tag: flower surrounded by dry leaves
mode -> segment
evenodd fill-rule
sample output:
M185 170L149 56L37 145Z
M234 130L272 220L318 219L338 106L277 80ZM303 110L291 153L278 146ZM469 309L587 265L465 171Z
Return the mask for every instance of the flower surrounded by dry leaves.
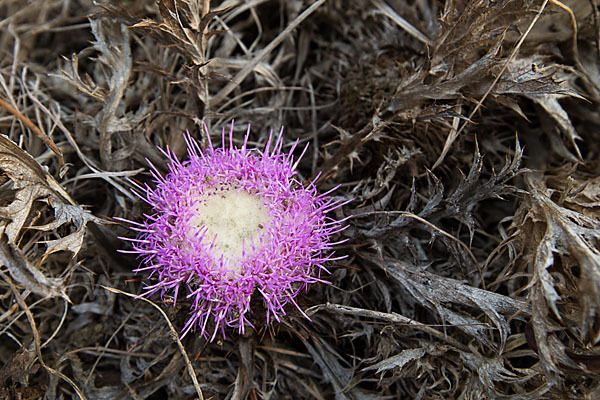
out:
M188 134L184 136L188 147L188 160L181 163L169 149L163 152L169 163L169 173L164 177L153 167L154 187L137 185L138 195L152 207L152 213L141 223L132 222L134 230L140 233L136 239L129 239L133 244L133 252L142 256L142 265L135 272L148 273L149 282L145 288L145 297L159 292L162 298L169 297L176 303L182 293L190 304L190 315L183 330L184 335L195 328L212 341L220 330L225 335L225 327L236 328L241 335L247 325L252 326L250 317L252 296L259 296L266 309L266 325L285 314L285 306L291 303L302 312L293 299L310 284L324 281L320 274L328 272L323 264L334 259L330 236L344 229L341 222L328 216L329 212L344 204L343 199L336 199L327 193L319 194L313 182L304 185L296 179L296 163L292 154L298 142L287 153L282 150L283 141L280 134L271 148L272 133L263 151L247 147L249 128L240 148L233 144L233 122L228 136L223 128L221 148L214 148L211 142L205 150Z

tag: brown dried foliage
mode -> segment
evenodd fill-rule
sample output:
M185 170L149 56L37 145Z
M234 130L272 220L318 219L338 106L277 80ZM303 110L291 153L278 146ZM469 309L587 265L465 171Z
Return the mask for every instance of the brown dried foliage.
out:
M400 1L394 0L216 0L102 1L0 0L0 333L0 397L8 399L129 399L197 398L230 399L347 399L598 398L600 394L600 169L597 133L600 127L600 18L597 0ZM322 190L341 185L335 195L353 199L337 216L354 215L349 228L336 239L349 239L337 252L349 257L330 267L332 285L314 286L298 302L311 318L308 322L292 307L283 322L265 330L259 304L253 315L257 329L240 338L234 332L212 345L192 334L178 339L186 314L185 298L178 299L176 308L136 298L142 284L132 272L138 261L116 252L128 246L116 237L130 234L125 226L109 222L112 216L139 220L146 207L130 192L127 177L148 182L146 158L162 170L167 166L156 146L168 145L183 157L185 129L202 141L201 124L216 132L234 118L239 135L251 121L253 143L264 144L268 131L283 126L286 145L297 139L312 146L299 167L302 180L317 176Z

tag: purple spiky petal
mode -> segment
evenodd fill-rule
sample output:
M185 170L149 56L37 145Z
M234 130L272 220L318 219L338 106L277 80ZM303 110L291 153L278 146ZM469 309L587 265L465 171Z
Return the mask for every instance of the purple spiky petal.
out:
M272 134L264 150L247 149L248 132L240 149L233 145L233 122L228 137L223 129L221 148L214 148L211 143L205 150L187 134L188 160L181 163L169 149L162 151L168 161L169 173L163 177L152 165L153 187L136 185L137 194L153 208L152 215L146 215L143 223L133 223L137 238L130 240L134 252L142 256L142 265L135 271L145 273L154 282L145 286L144 297L159 292L162 298L171 297L176 301L178 294L185 294L191 305L189 318L183 329L183 335L195 329L212 341L220 330L225 335L225 327L236 328L242 334L246 324L252 325L248 319L251 295L259 294L266 309L266 324L285 315L285 307L290 303L299 308L293 299L310 284L322 281L321 272L328 273L323 264L333 259L330 236L343 229L342 222L328 217L327 213L345 204L343 200L336 200L328 194L318 194L313 181L304 185L295 179L297 162L292 156L296 143L288 153L283 152L281 134L271 150ZM215 208L230 216L234 238L245 232L241 250L233 251L226 240L230 233L212 233L224 231L219 218L229 217L214 212ZM243 224L249 221L251 228L237 228L237 223ZM218 218L214 225L204 220ZM245 211L244 207L248 207L247 217L240 217ZM239 243L239 239L231 239L231 243Z

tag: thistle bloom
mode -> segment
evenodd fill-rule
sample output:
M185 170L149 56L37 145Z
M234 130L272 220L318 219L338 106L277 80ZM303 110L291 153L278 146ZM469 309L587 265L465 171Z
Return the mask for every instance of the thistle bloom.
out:
M290 302L300 310L294 299L308 284L322 282L321 273L328 273L323 263L333 260L330 236L344 229L342 222L328 217L327 213L346 203L330 196L330 192L318 194L313 181L304 185L296 179L296 162L292 157L297 141L287 154L281 150L283 142L280 134L271 151L272 133L263 151L247 148L249 127L241 148L233 145L233 122L227 138L223 129L221 148L214 148L205 125L209 146L203 150L187 133L188 161L180 162L171 150L162 151L168 161L169 173L163 177L150 162L155 187L137 185L138 195L153 208L143 223L132 223L139 236L131 240L134 253L141 255L143 263L135 272L147 271L154 283L145 287L144 297L159 292L162 298L172 297L174 303L183 291L190 302L190 315L183 329L184 335L193 329L199 329L201 334L212 341L219 330L225 335L225 327L237 328L242 334L246 324L253 326L249 319L251 296L259 296L266 310L266 324L273 319L278 321L285 313L284 307Z

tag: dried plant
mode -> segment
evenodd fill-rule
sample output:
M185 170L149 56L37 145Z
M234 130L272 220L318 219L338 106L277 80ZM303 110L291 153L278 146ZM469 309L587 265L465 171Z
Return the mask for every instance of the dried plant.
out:
M170 0L116 1L0 0L0 313L0 398L159 399L367 399L412 398L592 399L600 397L600 246L599 119L600 93L600 14L596 0L403 1L393 0ZM231 147L265 148L270 131L286 126L280 143L282 155L308 144L308 151L296 165L296 182L311 182L338 202L330 218L348 220L349 228L330 235L339 259L324 263L331 285L314 282L281 308L280 320L262 325L261 307L252 307L254 327L245 324L243 315L230 314L228 321L242 321L244 330L232 329L213 340L193 331L182 337L193 301L182 292L143 297L143 280L134 272L140 262L130 251L128 220L140 223L154 211L130 191L170 172L173 157L186 162L187 134L205 152L214 133L235 119Z

